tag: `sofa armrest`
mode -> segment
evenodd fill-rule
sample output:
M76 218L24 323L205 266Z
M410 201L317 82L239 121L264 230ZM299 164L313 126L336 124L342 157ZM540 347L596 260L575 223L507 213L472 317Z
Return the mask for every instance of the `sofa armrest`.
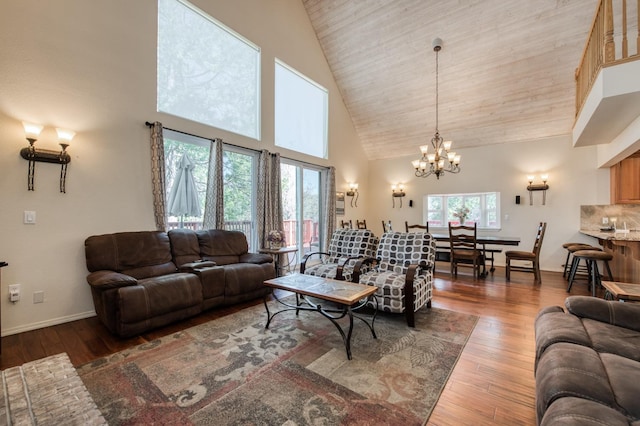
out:
M112 289L129 286L133 286L138 284L138 280L131 276L113 271L104 270L100 270L91 273L87 277L87 281L94 289L101 290Z
M338 260L338 267L337 265L335 280L345 280L343 273L345 268L350 261L355 260L353 264L354 269L359 260L364 258L366 256L360 255L355 256L349 256ZM363 273L362 264L359 270L359 274Z
M273 258L269 254L253 253L245 253L239 256L239 263L249 263L258 264L273 263Z
M565 306L568 312L582 318L586 318L637 331L640 331L640 304L628 303L616 301L609 301L587 296L570 296L565 301Z
M310 252L304 255L301 262L300 263L300 273L304 274L305 271L307 266L307 262L308 262L310 258L317 255L321 262L324 256L328 257L330 254L325 252L321 252L317 251L319 252Z
M358 260L355 265L352 275L352 282L358 283L361 274L371 268L375 267L378 262L379 264L379 259L371 257L365 257Z
M216 266L216 262L203 260L198 260L200 261L191 262L180 265L181 266L177 269L182 272L194 273L196 270Z

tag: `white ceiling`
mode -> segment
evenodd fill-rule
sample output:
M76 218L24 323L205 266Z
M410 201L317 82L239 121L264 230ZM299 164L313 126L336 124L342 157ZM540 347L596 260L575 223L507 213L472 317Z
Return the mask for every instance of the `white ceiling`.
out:
M306 9L368 158L379 159L410 155L419 156L418 146L429 142L435 130L435 56L431 41L438 36L444 43L439 55L439 130L443 138L453 140L453 149L459 148L537 140L571 133L575 115L575 93L574 72L580 60L598 1L590 0L303 0Z

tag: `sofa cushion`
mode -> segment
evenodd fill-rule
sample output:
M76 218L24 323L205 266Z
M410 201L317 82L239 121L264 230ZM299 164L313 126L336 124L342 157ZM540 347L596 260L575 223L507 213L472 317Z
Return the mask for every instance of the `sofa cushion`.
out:
M565 397L554 401L549 407L546 412L543 419L538 419L541 426L556 426L560 425L567 426L582 426L586 425L627 426L630 424L627 418L621 413L611 408L590 400L574 397Z
M615 397L616 402L619 407L619 411L635 419L640 419L640 363L636 361L617 355L604 353L600 355L605 370L609 378L609 381Z
M119 288L119 314L121 323L136 323L151 318L194 306L201 306L203 299L200 281L196 275L187 273L177 273L138 281L139 285Z
M167 232L170 242L173 259L175 264L179 267L185 264L194 262L201 259L198 238L196 234L193 230L185 229L172 229Z
M239 257L248 252L248 245L246 237L243 232L237 231L215 230L201 230L196 232L199 244L201 258L204 260L210 260L216 262L217 265L225 265L239 262Z
M636 331L623 327L619 327L598 321L583 318L582 323L591 340L591 346L598 352L616 354L640 362L640 333Z
M177 268L172 259L169 239L166 233L158 231L142 231L138 232L126 232L102 235L92 236L85 240L85 252L87 268L91 272L102 270L110 270L129 275L137 279L141 279L163 275L176 272Z
M556 343L547 349L542 355L539 361L536 373L536 401L537 415L540 420L550 404L560 398L575 397L591 400L613 408L617 407L616 399L609 383L609 378L598 353L589 347L568 343Z
M224 266L225 280L225 297L231 297L261 289L266 288L263 284L264 281L272 278L276 275L272 264L261 264L261 265L245 263L239 263Z
M540 313L535 322L536 356L536 368L539 360L544 351L552 345L559 342L564 342L573 343L587 347L591 346L591 340L579 317L565 313L559 306L557 309L548 309Z
M239 256L239 263L253 263L258 264L273 263L273 257L268 254L254 253L246 253Z
M587 296L571 296L565 299L565 306L568 312L582 318L587 318L638 331L640 331L640 322L638 318L640 314L640 305L633 303L620 303Z

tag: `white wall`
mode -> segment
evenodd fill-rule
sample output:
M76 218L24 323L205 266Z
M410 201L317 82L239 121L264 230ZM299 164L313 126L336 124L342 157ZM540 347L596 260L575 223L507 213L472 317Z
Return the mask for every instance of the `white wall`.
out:
M219 137L228 142L250 148L280 151L283 156L337 168L337 190L345 187L348 181L360 179L362 190L367 191L368 165L347 112L302 4L300 0L275 0L193 1L196 5L262 48L262 138L260 142L186 120L156 112L156 57L157 3L153 1L108 0L102 2L79 0L11 0L3 2L0 20L0 136L3 148L0 154L0 260L10 262L3 270L0 303L4 335L93 315L93 306L86 276L83 242L91 234L154 229L150 176L149 131L144 121L161 121L165 126L208 137ZM330 94L330 160L322 160L276 148L273 143L273 85L275 56L327 88ZM36 147L57 149L54 127L70 128L78 132L69 149L72 160L69 166L66 195L58 192L59 166L37 162L34 192L27 192L27 162L19 156L20 149L27 145L20 120L32 121L47 126ZM22 284L22 300L14 305L8 302L7 284ZM36 225L23 225L22 220L24 210L36 210ZM45 304L32 304L33 291L45 291Z
M369 187L371 188L369 198L370 214L366 217L373 224L372 229L378 233L382 232L382 220L391 220L395 230L403 230L405 219L410 223L421 223L423 215L423 197L428 194L497 191L501 193L501 206L502 228L497 235L521 237L520 250L532 250L537 222L546 221L548 225L541 254L541 267L546 270L560 270L566 254L561 245L569 241L582 241L595 244L595 240L579 234L580 218L580 205L601 203L609 204L609 169L596 170L596 147L572 148L571 136L560 137L515 144L499 144L479 148L457 149L462 156L462 171L456 175L447 174L438 180L433 176L424 179L415 177L410 161L418 157L419 151L417 145L415 158L404 157L391 160L377 160L370 163ZM549 173L549 178L546 205L541 206L542 192L534 192L534 206L529 206L529 194L527 190L527 175L535 173L537 183L542 183L539 179L540 173ZM402 208L392 208L391 185L395 183L405 183L406 191ZM496 261L496 265L504 265L504 254L499 254ZM515 195L521 195L521 205L515 205ZM409 207L409 200L413 200L413 207Z

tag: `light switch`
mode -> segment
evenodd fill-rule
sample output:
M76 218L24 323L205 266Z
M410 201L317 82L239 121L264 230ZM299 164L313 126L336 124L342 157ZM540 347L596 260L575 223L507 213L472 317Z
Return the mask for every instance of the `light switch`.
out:
M36 222L36 212L34 211L24 211L24 224L35 224Z

